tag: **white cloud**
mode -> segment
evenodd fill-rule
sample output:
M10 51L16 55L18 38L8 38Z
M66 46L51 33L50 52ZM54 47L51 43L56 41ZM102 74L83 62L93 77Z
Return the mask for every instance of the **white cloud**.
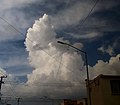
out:
M81 43L77 43L79 42L75 43L74 42L73 46L79 49L81 49L85 46Z
M26 16L26 14L18 9L15 8L18 8L23 9L21 8L26 7L30 4L40 2L38 3L46 2L42 0L9 0L2 0L1 3L0 12L0 16L7 20L10 23L17 29L21 31L25 31L24 29L28 28L31 22L31 19L27 19ZM60 11L56 14L52 15L51 18L52 24L53 24L55 29L63 29L68 26L71 25L73 25L72 26L80 23L88 14L93 5L93 2L87 1L77 1L77 2L70 6L70 7L64 9ZM19 32L17 32L7 24L5 26L4 22L0 27L1 35L0 33L1 38L0 41L2 41L14 39L20 39L24 37L24 36L22 37ZM95 38L100 36L103 35L95 31L92 31L85 34L86 35L81 34L69 33L71 35L77 38ZM98 11L102 9L101 2L99 2L97 7L95 11L94 9L93 13L97 10ZM109 2L109 5L107 5L106 9L108 9L113 6ZM67 1L65 1L66 4L66 8L68 3L73 2L74 1L69 0ZM95 23L96 24L98 20L93 20L91 24ZM114 5L116 5L117 4L113 2ZM103 21L101 24L103 25ZM60 2L60 1L58 1L56 2ZM64 1L61 1L62 2L64 2ZM30 16L33 17L35 16ZM98 23L97 25L99 25ZM103 29L105 29L104 27ZM7 28L7 32L6 30ZM28 13L29 15L29 12Z
M65 33L76 38L85 39L90 39L97 38L101 36L101 33L97 32L89 32L89 33L82 35L84 34L80 34L70 33Z
M0 41L4 41L13 39L18 40L23 39L24 35L23 35L19 32L21 31L28 27L29 25L29 21L27 21L27 19L25 17L24 13L23 13L19 11L19 12L15 10L16 11L11 10L9 11L4 11L3 15L2 13L3 16L1 17L5 20L2 20L0 17L0 23L1 21L0 28L0 32L1 30L0 36L0 38L1 36ZM15 29L7 23L8 22L14 26L16 29ZM7 22L5 22L6 20Z
M119 49L119 43L120 37L115 38L117 39L112 39L115 41L111 44L107 44L109 45L105 44L103 45L97 49L99 51L103 53L107 53L108 54L111 56L112 56L116 55L115 50L118 49Z
M45 14L43 17L36 21L35 22L32 28L28 29L28 31L25 44L26 44L27 51L29 51L29 56L30 64L35 68L32 73L28 75L28 80L26 84L28 85L26 91L30 94L32 90L32 96L39 95L43 95L47 94L51 96L56 96L54 97L60 96L64 97L64 96L68 97L70 96L74 96L79 92L77 91L86 90L83 88L85 84L82 84L84 80L86 75L85 71L80 71L80 67L84 69L83 65L84 63L82 59L81 55L80 55L76 53L72 50L67 51L66 48L65 48L57 43L56 42L60 39L56 39L56 34L50 20L48 15ZM76 43L75 45L82 47L83 45L79 43L78 44ZM78 74L82 75L76 77L77 73ZM36 48L36 45L40 45L39 46L38 48ZM60 86L61 86L61 88L57 88ZM64 95L62 94L64 91ZM69 87L73 86L72 87L72 88ZM75 86L78 85L80 86Z
M0 62L0 65L3 67L10 67L18 65L28 65L28 64L27 60L25 56L14 56L16 57L12 57L8 58L7 62L5 61L6 62L2 61L4 62Z
M100 46L102 47L98 48L98 51L101 51L103 53L107 53L111 56L115 55L114 54L114 48L113 47L109 45L106 49L104 46Z
M120 69L119 71L120 67L120 59L119 61L120 54L116 55L118 56L113 57L112 56L108 62L104 62L103 60L98 60L98 61L95 66L94 66L90 69L93 71L92 74L93 72L92 76L96 76L100 74L104 74L108 75L112 74L110 75L119 75L120 73Z
M83 93L80 95L84 96L85 94L85 83L86 73L84 65L84 62L81 56L73 51L72 49L68 51L61 47L61 45L58 46L58 43L55 42L60 39L56 39L56 34L50 20L48 15L45 14L44 16L37 21L35 23L32 28L29 29L27 35L25 44L26 44L27 51L29 51L29 56L30 64L35 68L32 73L28 75L28 81L26 82L27 86L23 87L18 87L19 93L25 88L24 95L30 94L28 95L31 96L43 96L47 94L48 96L53 97L69 97L80 96L76 93ZM91 78L96 76L102 73L103 74L119 74L119 62L119 57L120 55L115 56L117 57L113 57L112 56L108 63L101 60L98 60L98 62L95 66L91 67L90 66L90 70ZM82 71L80 71L80 67L84 67ZM37 49L35 45L39 45L39 47ZM67 86L64 84L68 84ZM62 94L64 91L64 95ZM62 84L63 86L60 85ZM62 88L57 88L60 87Z
M4 61L5 60L0 61L0 66L6 69L7 70L5 70L8 75L10 72L11 75L18 76L24 76L30 73L31 73L31 69L29 68L31 68L28 62L28 61L25 56L19 56L21 57L18 56L14 56L16 57L12 57L8 58L7 62L6 60Z
M92 4L88 2L78 2L76 3L69 8L66 9L59 12L54 16L50 16L53 18L51 18L53 25L54 23L55 28L62 28L70 25L74 25L79 23L79 21L85 18L89 12L90 8L91 8Z
M0 76L6 76L6 74L7 74L5 70L0 67Z
M112 56L114 53L113 47L109 46L108 47L106 50L107 53Z
M116 2L112 1L108 2L110 1L103 1L101 2L100 0L94 9L89 17L90 18L87 18L85 22L83 22L84 20L88 15L90 11L94 4L94 1L90 2L92 1L80 1L79 3L79 1L77 2L70 7L60 11L56 14L50 17L53 17L51 18L52 22L53 23L55 28L59 29L63 29L67 27L72 25L73 28L76 25L78 25L78 27L76 27L77 32L72 32L68 30L68 32L64 32L68 34L66 35L70 35L76 38L83 39L93 39L93 38L95 39L100 37L104 35L104 33L102 32L110 31L108 32L118 30L120 29L116 27L115 28L111 27L111 24L109 24L108 20L104 19L106 18L100 19L98 17L94 16L92 18L92 14L94 14L96 12L100 13L99 12L99 11L108 10L117 5L119 5ZM107 6L105 5L108 4Z
M50 20L48 15L44 15L43 17L38 20L36 20L32 28L29 28L27 33L26 40L25 45L26 43L26 48L29 53L29 60L31 65L35 68L32 73L27 76L28 80L26 83L27 86L23 86L19 85L15 87L17 92L19 92L18 94L26 96L38 96L49 95L53 97L60 96L65 97L81 95L78 93L84 94L85 90L85 85L84 81L86 77L86 72L84 66L84 62L81 56L73 51L74 50L67 51L65 47L58 45L56 37L57 36L55 31L54 28L62 28L66 27L70 25L78 24L79 21L85 18L85 17L88 13L91 6L88 2L87 4L83 2L84 3L77 3L75 4L71 7L65 10L60 12L55 16L51 16ZM107 62L100 60L98 62L93 68L91 66L91 75L94 76L98 75L99 73L108 74L118 74L119 72L119 63L118 59L119 55L115 57L113 57ZM22 6L23 3L28 3L28 1L20 1L15 4L12 4L12 0L10 4L5 4L9 6L8 7L9 8L3 8L5 11L6 9L16 7L17 4L20 4ZM81 36L84 38L90 37L91 38L95 37L99 35L98 33L91 33L93 34L89 34L86 36ZM21 14L22 18L19 22L23 23L27 21L24 16L24 14ZM9 21L14 21L15 18L12 18L12 16L7 14L8 15L2 14L6 17L11 17ZM25 29L27 23L23 24L25 25L21 24ZM15 64L19 64L19 62L14 62ZM83 71L80 71L80 68L83 68ZM79 44L82 48L82 44L79 43ZM3 3L4 5L4 1L2 1ZM77 45L78 47L78 44L74 44ZM59 84L54 84L57 83Z
M30 24L31 19L27 19L26 17L26 13L25 15L24 11L18 10L21 9L32 3L35 3L39 0L8 0L10 1L6 0L1 0L0 13L0 24L1 22L0 27L0 32L1 30L0 36L0 38L1 36L0 41L4 41L13 39L17 40L19 39L23 39L24 35L20 35L22 34L19 32L23 32L24 34L26 27L27 29ZM13 26L17 29L15 29L11 26ZM10 23L11 25L8 24Z
M21 7L19 8L26 6L28 4L33 3L38 1L38 0L8 0L10 1L6 0L1 0L1 5L0 10L2 11L14 8L18 8ZM40 2L40 0L39 1Z

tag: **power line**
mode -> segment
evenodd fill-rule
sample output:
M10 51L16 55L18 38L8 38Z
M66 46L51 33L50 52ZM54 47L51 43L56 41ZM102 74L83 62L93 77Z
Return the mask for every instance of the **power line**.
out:
M88 14L84 20L83 20L81 24L82 26L89 17L92 12L96 6L99 0L95 0L94 3L93 7L91 8ZM25 35L23 33L16 28L6 20L4 18L0 17L0 19L4 21L5 22L17 32L21 34L21 35ZM51 57L50 53L49 55L49 53L40 48L40 46L38 46L41 50ZM35 44L36 43L29 38L27 38L31 43ZM70 68L69 68L64 65L62 66L64 66L72 72L73 72L75 71L71 71ZM61 62L60 60L59 64L60 63L59 67L60 69ZM59 62L54 58L53 56L52 59L53 57L55 60L55 61Z
M9 78L9 76L6 72L5 74L2 70L4 69L0 68L2 73L4 76L1 76L0 87L0 91L1 93L1 88L2 84L3 84L7 81L3 82L2 83L3 79L4 78L10 79ZM4 86L4 87L8 94L10 92L10 88L9 91L5 85ZM11 93L13 93L13 95L12 97L16 95L14 93L15 93L14 90L13 91L11 87ZM0 97L0 101L1 99L2 98L4 97ZM12 86L11 84L10 86ZM5 75L6 75L6 76L5 77ZM8 75L8 78L7 76Z
M3 70L0 66L0 71L4 77L5 76L7 75L8 74L4 72L4 68Z
M0 19L1 19L5 22L17 32L24 36L26 35L24 34L16 28L6 20L4 18L0 17ZM27 38L31 43L36 44L36 43L29 38ZM40 49L50 56L52 55L49 54L41 48L39 47L41 46L38 46Z
M11 27L16 30L16 31L22 35L26 35L24 34L16 28L6 20L4 18L0 17L0 19L1 19L5 22ZM52 55L49 54L45 51L39 46L36 47L38 47L44 52L50 56ZM29 38L27 38L31 43L36 44L36 43Z
M62 55L61 53L60 60L60 64L59 62L58 70L56 74L56 80L57 78L61 67L62 59Z
M71 88L75 85L72 83L73 84L69 83L71 84L65 83L41 83L40 86L54 87L59 87L57 86L64 87L71 87ZM66 70L70 70L74 75L74 70L72 70L65 65L61 62L62 59L59 61L53 57L51 57L51 55L47 53L43 50L41 51L43 51L56 61L57 61L57 63L61 64L59 65L59 69L60 69L60 65L62 65L66 68L68 69ZM11 83L10 82L11 86L10 84L11 87L9 87L12 93L15 94L15 93L12 87L13 87ZM77 80L79 80L77 76L76 75ZM32 43L33 41L29 39ZM81 85L76 85L78 87ZM14 27L14 26L13 25L13 27ZM18 30L18 32L19 32L19 31ZM38 45L38 47L39 47L39 46ZM82 75L81 74L81 76L82 76ZM80 83L80 82L79 81L79 83Z
M0 18L1 19L5 22L11 27L16 30L16 31L22 35L25 35L21 32L11 24L6 20L1 17ZM38 46L40 49L52 58L59 63L60 63L60 62L49 54L49 53L44 50L39 46ZM72 70L62 63L61 63L65 68L69 70L74 74L74 70ZM31 43L35 44L36 43L29 38L27 38Z
M82 26L89 17L96 6L99 1L100 0L93 0L94 3L88 14L81 23L80 26Z
M4 21L5 22L17 32L23 35L25 35L23 33L16 28L6 20L4 18L0 17L0 19Z

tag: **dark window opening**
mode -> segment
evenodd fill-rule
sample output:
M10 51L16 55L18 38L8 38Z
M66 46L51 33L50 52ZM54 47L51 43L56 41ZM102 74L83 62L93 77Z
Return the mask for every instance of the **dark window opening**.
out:
M110 80L111 87L111 91L113 95L120 95L120 80Z

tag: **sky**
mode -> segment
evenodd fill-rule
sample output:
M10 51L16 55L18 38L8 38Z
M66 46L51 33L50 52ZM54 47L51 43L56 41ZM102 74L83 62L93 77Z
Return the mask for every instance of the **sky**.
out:
M115 0L8 0L1 0L0 13L0 64L1 70L0 75L6 75L8 76L5 80L2 90L3 95L8 96L32 98L40 98L46 96L50 98L81 98L86 97L85 81L86 77L85 60L85 56L84 54L73 49L68 46L57 43L58 40L68 43L82 50L87 52L88 58L90 80L100 74L105 74L120 75L120 45L120 23L120 2L119 0L113 1Z

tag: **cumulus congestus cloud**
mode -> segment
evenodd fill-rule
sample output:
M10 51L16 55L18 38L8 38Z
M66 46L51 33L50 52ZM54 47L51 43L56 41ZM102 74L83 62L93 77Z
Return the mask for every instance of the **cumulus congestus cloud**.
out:
M120 28L118 24L113 25L111 22L113 19L109 20L109 16L105 16L108 18L105 18L101 12L105 10L106 11L112 10L118 3L111 0L110 4L106 1L99 2L99 3L88 19L81 28L81 23L85 18L88 14L94 3L88 0L84 1L79 0L75 2L75 0L68 0L64 1L55 0L51 1L47 0L18 0L15 2L12 0L8 3L9 1L5 0L0 3L7 5L5 8L3 4L0 8L2 12L1 15L3 17L16 27L19 30L25 30L29 27L33 20L35 20L35 22L32 27L28 29L25 41L26 48L28 56L30 66L32 66L32 72L24 73L19 69L18 75L27 75L27 82L24 82L24 85L18 84L20 85L13 86L17 94L15 95L30 97L40 97L44 96L57 97L63 97L67 98L72 97L84 97L86 93L85 86L86 73L84 63L83 57L79 53L74 51L74 49L69 49L67 50L66 46L57 44L57 40L61 40L70 43L70 41L76 42L72 38L81 39L86 39L86 42L82 41L84 43L89 41L94 42L94 38L97 40L102 37L106 36L105 32L111 32L116 31ZM116 53L116 56L112 57L107 61L100 60L92 67L89 66L90 77L92 78L100 74L120 74L119 70L120 68L119 63L120 65L119 59L120 55ZM12 29L7 24L3 22L0 27L1 32L0 37L1 35L0 41L17 40L23 39L24 36L18 36L19 33ZM109 53L110 56L113 56L119 44L119 40L115 44L108 46L109 45L103 46L99 46L99 50L105 53ZM18 59L12 57L7 62L8 67L20 64L25 64L26 60L22 59L22 56L16 58ZM84 47L83 43L77 43L73 43L73 45L80 48ZM57 6L60 2L66 5L58 9ZM62 40L72 35L70 40ZM62 32L59 34L66 33L60 38L58 32ZM2 61L1 65L5 66L7 64ZM41 17L40 19L36 20L37 16ZM13 81L15 76L11 75ZM18 52L22 53L21 55L24 55L24 53L19 51ZM12 86L7 84L6 86L8 87ZM43 14L47 12L49 15ZM90 53L93 51L92 47ZM35 5L39 3L41 5ZM19 72L21 72L24 74L20 74ZM117 22L116 18L114 21ZM30 9L33 7L35 9ZM50 12L53 10L55 12ZM6 32L5 30L9 28ZM36 16L33 16L34 13ZM18 47L15 48L18 50ZM27 59L24 56L23 58ZM90 64L93 61L91 60ZM16 66L15 69L17 72ZM29 18L28 20L27 15ZM89 46L90 42L88 45Z
M29 61L31 65L35 68L32 73L27 76L28 80L26 83L27 85L25 93L31 94L31 96L43 96L47 94L48 96L53 97L74 97L81 96L81 97L85 96L85 85L86 73L84 65L84 60L83 62L82 56L73 50L69 50L69 51L63 46L59 45L55 42L58 40L62 40L62 38L57 39L56 37L57 35L51 22L51 20L48 15L44 14L44 16L38 20L35 21L32 28L29 28L28 31L26 38L26 43L25 41L27 51L29 52ZM92 67L89 67L90 77L92 78L100 74L119 74L119 62L120 64L119 58L119 54L115 57L111 57L111 59L107 62L101 61L103 60L98 60L98 63ZM83 66L83 70L81 72L80 68L82 68Z
M29 53L29 59L31 66L33 66L35 68L32 73L27 76L28 78L27 84L29 89L29 92L33 94L30 94L36 96L36 95L40 96L44 96L46 93L48 96L61 97L59 96L66 97L75 97L79 96L79 92L81 92L81 96L84 94L82 93L86 90L82 87L85 87L84 80L86 76L86 75L85 71L80 71L80 66L84 68L83 66L84 62L82 59L81 55L80 55L72 50L67 51L66 48L60 45L58 45L57 40L56 35L57 35L55 31L48 15L44 14L44 16L38 20L35 21L32 28L29 28L27 33L25 45L26 45L26 48ZM74 45L81 45L82 48L82 46L83 45L78 43ZM80 74L82 76L80 76L76 74Z

